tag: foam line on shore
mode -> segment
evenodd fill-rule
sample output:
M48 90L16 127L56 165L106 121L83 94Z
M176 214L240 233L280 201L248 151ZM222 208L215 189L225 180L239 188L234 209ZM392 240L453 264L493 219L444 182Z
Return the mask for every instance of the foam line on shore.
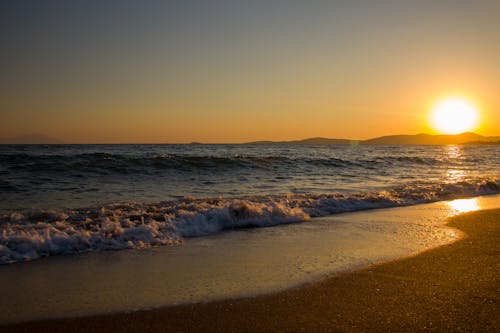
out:
M387 191L352 194L295 194L260 196L255 196L240 198L211 198L207 199L185 198L181 200L155 203L126 203L112 204L97 208L86 208L67 210L52 210L28 212L15 212L0 218L0 264L6 264L37 259L42 257L99 251L148 248L153 246L174 245L181 243L185 238L212 235L228 229L255 227L265 227L306 221L313 217L370 209L405 206L464 197L500 193L500 180L495 178L479 178L473 180L454 183L428 184L423 183L401 186Z
M187 239L183 246L157 247L142 251L110 251L98 254L93 253L77 256L63 256L22 264L0 267L0 323L17 322L46 318L83 316L161 307L167 305L184 304L267 294L299 286L335 274L417 254L425 250L451 243L461 238L462 232L444 225L446 217L455 216L465 208L486 209L500 207L500 195L494 195L463 200L340 214L314 219L307 223L299 223L271 228L243 229L211 236ZM457 202L461 203L462 210L458 209Z

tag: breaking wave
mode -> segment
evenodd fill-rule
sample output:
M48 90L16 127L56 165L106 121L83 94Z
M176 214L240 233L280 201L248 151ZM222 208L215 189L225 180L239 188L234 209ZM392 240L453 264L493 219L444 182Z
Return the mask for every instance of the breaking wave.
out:
M266 227L282 224L306 221L312 218L331 214L369 209L403 206L464 197L500 193L500 180L496 178L475 178L477 179L453 183L414 183L380 192L370 192L354 194L294 194L202 199L192 198L154 203L128 203L112 204L94 208L16 212L0 217L0 264L5 264L33 260L38 258L56 255L67 255L95 251L147 248L154 246L180 244L184 238L215 234L228 229L255 227Z

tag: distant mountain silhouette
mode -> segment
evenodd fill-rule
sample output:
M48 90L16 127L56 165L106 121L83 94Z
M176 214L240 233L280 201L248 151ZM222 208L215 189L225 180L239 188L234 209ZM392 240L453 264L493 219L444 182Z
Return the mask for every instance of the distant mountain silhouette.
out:
M428 134L406 135L398 135L384 136L366 140L332 139L316 137L302 140L286 141L280 141L276 142L270 141L262 141L250 142L247 144L312 144L317 145L340 144L338 145L347 144L378 145L435 145L458 144L470 144L493 143L500 140L500 136L490 137L483 136L473 133L467 132L462 134L450 135L432 135Z
M341 145L344 144L348 144L357 143L358 141L357 140L341 139L333 139L318 137L314 137L316 138L310 138L302 140L284 141L257 141L246 143L247 144L305 144L320 145L337 144Z
M42 134L36 133L32 133L34 134L30 134L13 137L7 138L0 138L0 144L62 144L63 142L57 139Z
M488 142L500 140L500 137L486 137L473 133L467 132L462 134L452 135L431 135L427 134L407 135L399 135L385 136L362 141L362 144L386 144L429 145L463 144L470 142Z

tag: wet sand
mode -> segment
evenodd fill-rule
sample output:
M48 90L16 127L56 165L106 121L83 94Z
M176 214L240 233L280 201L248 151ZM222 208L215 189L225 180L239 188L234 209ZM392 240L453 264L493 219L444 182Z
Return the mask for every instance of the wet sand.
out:
M499 328L500 248L500 209L463 214L449 221L449 225L465 232L466 237L455 243L425 252L417 256L395 261L332 277L294 289L264 296L199 304L168 307L130 313L34 322L0 327L0 332L202 332L301 331L307 332L320 331L385 331L459 331L494 332Z

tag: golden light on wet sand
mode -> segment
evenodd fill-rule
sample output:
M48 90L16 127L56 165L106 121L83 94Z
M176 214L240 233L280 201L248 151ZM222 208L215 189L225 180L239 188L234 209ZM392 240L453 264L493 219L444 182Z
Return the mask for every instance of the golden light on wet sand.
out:
M466 99L458 97L449 97L438 102L432 109L430 122L433 128L444 134L457 134L476 129L479 123L479 112L477 107L473 103Z
M480 209L476 198L472 198L474 199L462 199L454 200L448 203L448 205L459 213L463 213L467 212L476 211Z

